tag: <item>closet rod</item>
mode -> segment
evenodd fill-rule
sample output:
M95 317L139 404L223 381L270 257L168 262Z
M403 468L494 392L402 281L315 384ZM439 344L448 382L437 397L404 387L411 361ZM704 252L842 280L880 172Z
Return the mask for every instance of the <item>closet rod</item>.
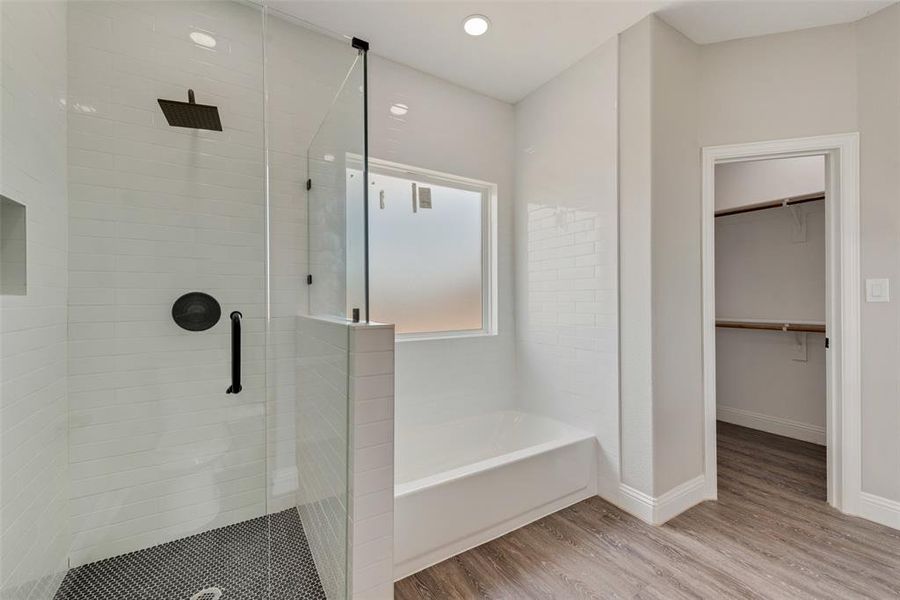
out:
M814 193L786 198L757 204L721 210L715 212L715 217L719 217L758 211L774 208L796 205L825 199L825 192Z
M716 320L716 326L726 328L763 330L795 332L825 333L825 325L813 323L801 323L795 324L784 322L743 321L727 320Z

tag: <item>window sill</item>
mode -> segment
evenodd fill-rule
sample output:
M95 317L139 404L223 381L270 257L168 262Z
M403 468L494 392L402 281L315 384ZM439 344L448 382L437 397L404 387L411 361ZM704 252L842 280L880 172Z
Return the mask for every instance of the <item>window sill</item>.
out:
M470 331L457 333L453 332L443 332L416 334L396 334L396 342L401 343L425 341L445 341L463 339L496 337L499 333L490 331L483 331L471 332Z

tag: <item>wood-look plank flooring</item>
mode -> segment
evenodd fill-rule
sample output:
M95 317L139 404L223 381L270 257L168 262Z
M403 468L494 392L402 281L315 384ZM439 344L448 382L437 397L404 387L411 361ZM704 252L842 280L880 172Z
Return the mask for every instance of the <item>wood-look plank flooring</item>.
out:
M578 599L582 598L701 599L750 598L787 599L900 599L900 531L841 514L825 504L825 448L720 422L718 429L719 501L700 504L660 527L650 526L596 497L587 500L395 583L397 600L475 598L510 599Z

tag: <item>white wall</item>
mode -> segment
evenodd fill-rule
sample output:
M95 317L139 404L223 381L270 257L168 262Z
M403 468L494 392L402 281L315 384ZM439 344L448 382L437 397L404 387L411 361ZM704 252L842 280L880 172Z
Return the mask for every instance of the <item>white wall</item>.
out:
M698 61L696 46L653 15L620 35L620 234L621 308L622 396L622 481L638 493L656 497L703 475L700 321L700 271L699 148L696 142Z
M617 295L617 44L614 38L516 104L516 137L515 242L516 264L517 397L520 408L556 418L595 433L599 441L601 482L618 482L619 461L617 327L618 300Z
M788 319L825 321L825 202L819 201L797 205L791 209L778 208L716 218L716 309L718 318ZM716 209L782 199L786 197L823 191L825 179L824 156L731 163L716 166ZM793 237L794 222L791 210L807 225L805 241Z
M66 154L66 4L62 2L3 2L0 6L0 34L2 58L0 120L0 194L27 206L27 294L0 296L0 462L0 523L0 596L14 600L50 600L65 572L69 535L66 506L68 492L66 348L67 227Z
M857 130L856 39L852 23L712 44L700 47L701 77L698 97L700 120L698 133L701 146L800 137Z
M621 481L628 486L648 492L652 490L653 459L652 405L653 401L651 291L651 183L651 19L644 19L619 36L619 129L618 133L619 151L618 173L619 183L619 338L620 365Z
M763 319L825 322L825 212L824 201L796 206L798 218L806 221L806 238L804 242L794 241L795 222L789 211L781 208L716 218L716 309L718 318Z
M387 600L393 598L394 546L394 373L395 330L393 325L355 324L350 326L349 380L352 458L350 462L351 492L349 527L352 552L350 559L352 597L357 600Z
M716 387L718 420L822 445L826 443L825 428L826 400L825 357L824 334L796 334L779 332L719 328L716 333L716 360L717 376ZM797 361L798 335L806 337L805 360Z
M654 19L652 46L652 198L653 210L651 220L652 239L653 363L654 404L653 412L654 495L660 495L702 474L704 455L701 440L703 429L700 288L696 283L700 278L699 146L697 142L699 59L696 45L659 19Z
M825 322L825 202L816 202L795 206L799 218L807 223L805 242L794 241L794 220L789 209L779 208L716 218L716 311L719 318ZM720 420L818 443L825 442L826 388L824 335L789 333L718 328L716 335L716 395ZM820 157L734 163L716 166L716 207L734 207L824 190L824 158ZM805 338L806 352L796 350Z
M896 4L856 24L857 72L861 167L861 278L890 278L894 295L890 303L861 303L862 369L862 488L865 492L900 503L900 437L897 432L900 421L900 375L896 366L900 361L900 313L897 309L897 292L900 288L900 206L897 199L900 188L900 86L900 6ZM894 523L900 523L897 506Z
M396 392L398 433L407 427L459 418L483 412L511 407L513 403L514 345L512 230L513 226L513 150L514 118L512 106L372 55L369 70L370 156L377 158L495 183L498 187L499 334L495 336L398 342L396 356L397 388ZM403 117L392 116L388 110L393 103L405 103L410 111Z

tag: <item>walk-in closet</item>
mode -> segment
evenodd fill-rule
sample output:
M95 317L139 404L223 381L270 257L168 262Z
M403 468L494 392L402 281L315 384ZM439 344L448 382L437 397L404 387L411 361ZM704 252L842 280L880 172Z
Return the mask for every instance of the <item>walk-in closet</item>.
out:
M827 334L826 329L826 186L825 157L820 155L718 164L715 173L716 412L720 439L732 446L726 455L741 464L722 464L719 485L732 469L743 472L761 469L767 464L778 465L793 485L807 486L810 494L825 501L827 376L826 369Z

